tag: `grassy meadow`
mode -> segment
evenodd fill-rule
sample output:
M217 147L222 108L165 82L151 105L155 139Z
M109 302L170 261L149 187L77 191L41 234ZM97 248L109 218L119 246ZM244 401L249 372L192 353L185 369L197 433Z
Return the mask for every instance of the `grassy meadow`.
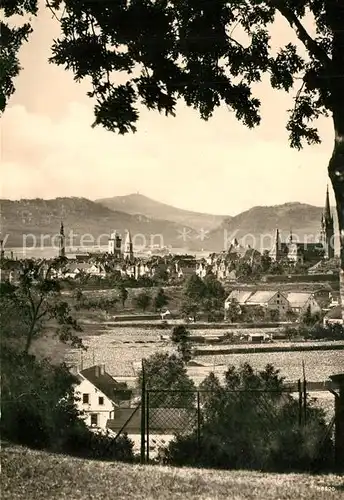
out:
M7 446L2 449L2 500L9 500L92 500L96 498L104 500L146 499L153 500L169 500L173 499L188 500L218 500L222 499L245 500L293 500L297 499L308 500L338 500L344 498L343 477L335 474L325 475L291 474L269 474L247 471L225 471L155 466L130 465L113 462L100 462L73 458L61 455L55 455L19 447Z

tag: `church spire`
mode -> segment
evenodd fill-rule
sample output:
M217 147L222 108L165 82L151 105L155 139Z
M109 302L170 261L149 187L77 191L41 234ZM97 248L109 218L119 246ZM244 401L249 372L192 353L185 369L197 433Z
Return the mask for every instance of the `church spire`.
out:
M326 195L324 213L322 219L322 239L324 243L325 258L330 259L334 257L334 224L333 217L331 213L329 193L329 188L327 184Z
M131 234L129 229L127 232L127 234L125 244L125 258L130 262L132 262L134 258L133 245Z
M330 206L329 195L329 189L327 184L326 197L325 203L325 207L324 216L326 222L326 220L328 221L332 220L331 210Z
M59 239L59 257L65 257L65 237L63 221L61 221Z

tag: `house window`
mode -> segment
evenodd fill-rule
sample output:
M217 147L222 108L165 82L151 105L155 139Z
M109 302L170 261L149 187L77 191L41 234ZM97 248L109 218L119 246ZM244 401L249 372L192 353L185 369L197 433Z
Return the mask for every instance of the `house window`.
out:
M91 426L97 426L98 424L98 414L91 414Z
M84 393L83 395L82 402L83 400L83 404L89 404L89 394Z
M278 305L280 302L278 299L277 301L276 301Z
M98 399L99 405L104 405L104 397L99 397Z

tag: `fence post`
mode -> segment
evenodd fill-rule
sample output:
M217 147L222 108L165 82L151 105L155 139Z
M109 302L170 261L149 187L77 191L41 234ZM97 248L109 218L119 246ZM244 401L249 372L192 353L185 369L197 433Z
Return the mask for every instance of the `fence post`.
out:
M198 454L200 454L201 442L201 420L200 397L200 393L201 392L197 391L197 438L198 450Z
M142 376L141 399L141 447L140 460L141 464L145 464L145 445L146 431L145 427L146 421L146 417L145 402L146 398L145 373L144 362L142 359Z
M303 384L303 404L304 416L303 414L304 420L304 426L306 426L307 422L307 383L305 378L304 377Z
M299 414L299 424L300 428L302 424L302 404L303 406L302 399L302 394L301 381L299 378L298 383L298 392Z
M344 467L344 373L330 376L331 380L335 386L339 391L336 395L335 400L335 461L336 465L340 467Z
M146 391L146 462L149 463L149 391Z

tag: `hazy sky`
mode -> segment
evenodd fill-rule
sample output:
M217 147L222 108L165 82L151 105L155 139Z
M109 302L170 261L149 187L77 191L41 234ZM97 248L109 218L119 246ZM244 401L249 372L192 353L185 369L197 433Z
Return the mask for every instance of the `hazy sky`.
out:
M294 200L323 206L327 179L327 164L332 150L333 136L331 119L323 119L319 124L323 139L321 146L306 147L301 153L288 148L285 126L286 110L292 106L291 96L281 91L272 91L267 83L261 84L257 92L262 101L263 122L259 128L249 131L225 108L218 110L209 122L202 121L194 110L180 103L176 119L142 109L137 133L120 136L99 128L91 130L93 103L86 95L87 85L74 83L72 74L47 62L52 41L59 33L58 23L46 12L42 12L34 23L34 33L21 52L21 62L24 68L16 82L16 91L2 119L1 197L14 199L39 197L82 196L92 199L139 192L155 199L187 209L222 214L236 214L255 205L272 205ZM284 22L280 21L274 29L274 41L287 44L294 34Z

